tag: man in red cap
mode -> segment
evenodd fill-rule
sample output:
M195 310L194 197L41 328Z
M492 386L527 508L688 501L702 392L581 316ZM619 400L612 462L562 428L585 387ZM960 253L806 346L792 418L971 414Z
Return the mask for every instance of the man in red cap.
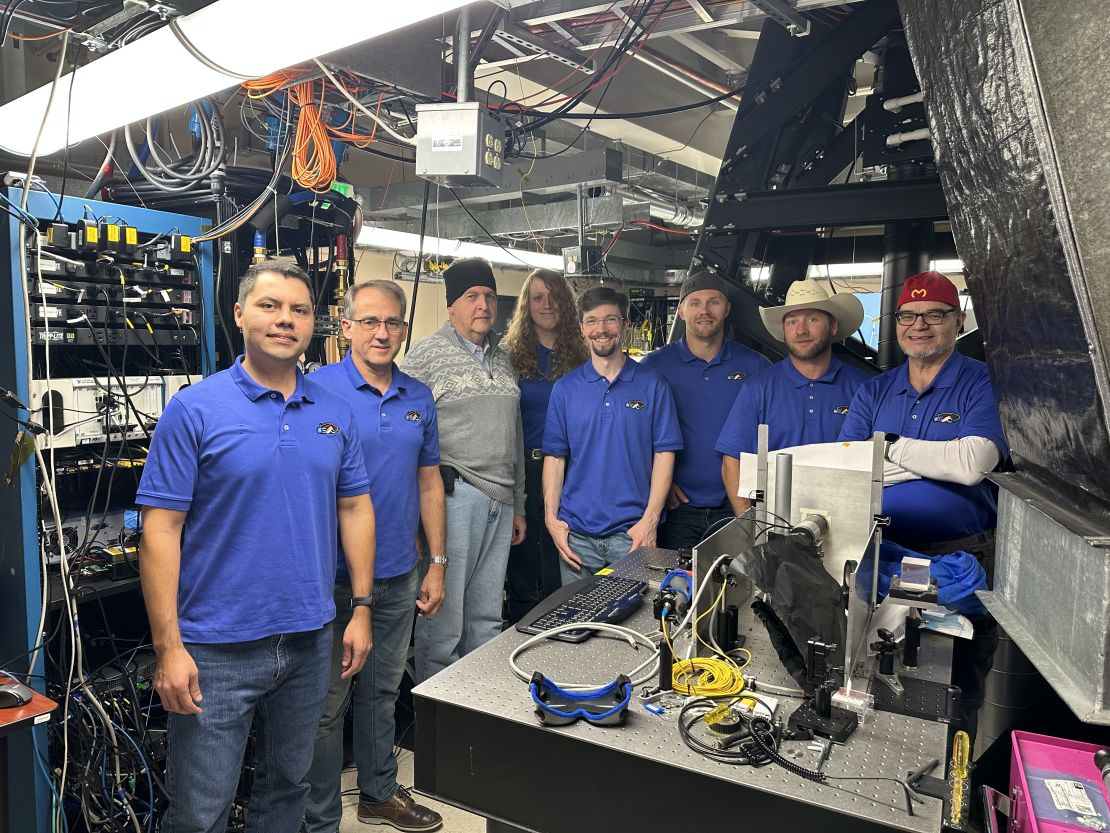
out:
M954 344L965 320L955 285L945 276L931 270L906 279L895 312L897 340L908 361L865 383L853 398L839 440L867 440L877 431L886 433L883 513L892 519L886 535L897 543L928 556L964 550L976 556L985 568L989 582L993 576L996 491L984 477L1010 455L986 365L956 352ZM973 617L975 639L955 641L953 682L961 687L965 728L972 734L997 639L996 623L989 616Z

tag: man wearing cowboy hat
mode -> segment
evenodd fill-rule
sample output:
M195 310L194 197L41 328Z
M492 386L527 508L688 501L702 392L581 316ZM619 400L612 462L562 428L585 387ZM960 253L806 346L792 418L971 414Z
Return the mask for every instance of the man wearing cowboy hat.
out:
M808 278L790 285L784 305L759 310L765 327L775 339L785 344L789 356L746 383L739 393L714 447L722 456L721 475L733 509L737 515L749 507L750 501L737 495L740 471L739 454L757 451L757 430L760 423L769 425L769 450L836 440L845 420L853 396L868 375L833 358L831 345L850 336L861 324L864 314L860 301L850 293L831 295L820 282Z
M908 361L865 383L856 394L840 435L841 441L867 440L877 431L886 432L883 513L892 519L885 536L908 548L930 556L964 550L976 556L985 569L989 583L993 574L996 492L983 475L995 469L1009 454L986 364L957 353L954 344L965 319L955 285L945 276L932 270L908 278L903 285L895 315L897 340ZM975 639L955 641L953 682L961 687L964 728L974 735L975 719L997 638L997 626L989 616L973 618Z
M771 364L762 355L724 337L724 329L730 309L727 284L722 278L702 268L691 273L681 287L677 314L686 324L683 338L645 356L640 365L651 367L666 379L673 392L683 439L683 450L677 453L673 479L667 503L668 516L659 529L658 540L661 547L676 549L697 545L714 523L734 516L719 475L720 457L713 446L738 393L747 381Z

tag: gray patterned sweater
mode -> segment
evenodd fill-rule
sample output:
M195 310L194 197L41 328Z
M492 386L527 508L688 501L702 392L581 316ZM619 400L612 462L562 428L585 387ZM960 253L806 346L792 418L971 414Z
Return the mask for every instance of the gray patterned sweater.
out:
M514 514L524 515L524 454L519 402L518 375L506 352L497 345L495 336L491 333L492 375L485 370L474 355L464 348L450 323L446 323L440 330L414 344L404 358L400 368L429 386L435 398L439 431L441 462L455 468L464 480L491 498L514 507Z

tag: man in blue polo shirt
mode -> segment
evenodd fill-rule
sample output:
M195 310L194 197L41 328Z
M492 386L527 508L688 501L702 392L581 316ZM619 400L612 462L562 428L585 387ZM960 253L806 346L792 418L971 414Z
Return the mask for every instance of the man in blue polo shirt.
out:
M251 267L241 280L234 316L243 334L245 354L229 368L180 392L168 405L154 432L136 501L145 508L140 557L142 584L157 660L154 685L168 714L168 806L160 827L164 833L223 833L233 799L253 718L256 728L255 774L247 814L247 830L296 833L302 818L315 731L325 702L331 649L337 529L345 552L356 609L342 635L342 674L349 678L361 669L371 645L374 516L357 428L348 402L301 375L296 363L311 339L314 321L311 284L306 274L293 265L263 264Z
M305 812L304 833L337 833L342 817L341 785L344 716L349 704L353 710L353 745L360 795L357 813L358 821L390 825L404 831L430 831L443 824L440 814L415 802L410 793L397 783L394 714L413 630L413 600L421 616L434 616L443 601L447 558L445 554L445 507L434 399L429 387L399 370L394 363L407 335L404 292L393 281L373 280L354 285L345 296L341 327L351 346L345 360L318 370L310 378L351 403L359 430L377 519L377 554L374 576L372 621L377 638L364 670L355 678L342 678L339 651L334 652L327 704L317 732L314 759L308 778L311 788ZM332 629L338 637L349 619L351 587L340 561L335 592L337 616ZM422 520L431 557L422 581L419 574L415 541Z
M905 280L898 302L895 333L908 362L867 382L857 391L839 439L867 440L876 432L886 432L883 513L892 519L885 535L905 547L930 556L964 550L978 557L990 581L993 575L996 492L984 477L1010 455L986 365L955 351L956 340L965 320L955 285L942 273L925 272ZM974 618L975 636L972 642L956 640L953 681L961 687L965 728L974 735L976 715L997 640L997 626L989 616Z
M685 334L681 339L646 356L640 363L660 373L667 381L674 395L684 447L677 455L673 480L667 503L667 518L659 529L659 546L674 549L697 546L712 525L734 515L720 477L721 457L714 445L737 396L749 379L770 365L769 361L759 353L723 337L730 308L727 283L709 270L693 271L681 287L677 314L685 323Z
M593 287L581 295L578 305L582 331L590 347L591 359L556 382L551 393L543 443L544 463L543 480L546 523L562 559L560 567L564 584L591 575L639 546L653 546L673 474L675 453L684 447L671 392L662 376L627 359L622 350L622 339L628 328L629 297L608 287Z
M749 507L751 501L738 495L741 452L756 453L758 425L769 425L769 450L835 441L845 420L854 393L869 375L839 361L832 353L832 344L848 337L860 326L864 313L860 301L848 292L830 296L822 283L808 279L793 283L788 289L784 305L760 309L763 324L772 337L785 344L789 356L743 385L716 441L715 449L722 455L721 478L737 515Z

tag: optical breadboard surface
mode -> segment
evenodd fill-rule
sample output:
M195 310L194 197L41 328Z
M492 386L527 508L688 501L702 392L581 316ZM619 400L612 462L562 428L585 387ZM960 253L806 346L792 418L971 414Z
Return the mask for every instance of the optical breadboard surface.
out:
M64 406L94 413L72 415L68 442L76 446L76 434L89 428L102 442L105 434L118 440L124 435L141 444L154 421L136 417L135 410L156 419L172 392L214 370L214 326L211 246L198 246L186 253L184 239L199 236L211 221L203 218L30 191L26 210L39 221L42 252L54 252L56 259L41 255L28 232L27 279L31 297L25 295L20 277L19 222L10 218L0 239L0 263L5 264L7 288L0 293L0 383L34 410L17 415L41 424L46 344L50 343L50 377L62 391L80 388L83 404ZM38 625L43 606L39 558L39 477L33 455L14 470L12 487L0 488L0 522L7 554L0 590L0 656L24 658L39 640ZM50 792L34 759L48 760L44 729L9 737L10 814L15 830L49 830ZM134 357L160 350L167 366L176 362L178 348L189 371L179 365L150 375L103 370L76 379L66 356L100 356L101 349L119 362L124 343ZM157 237L174 247L154 269L153 247L141 248ZM51 451L45 438L38 438L47 458L73 451L64 447L65 437L59 434L59 447ZM138 474L141 459L114 461L113 468ZM31 327L35 378L28 378L27 325ZM42 300L43 283L69 286L74 292L59 290ZM16 206L22 200L23 190L9 187L3 194ZM44 663L40 652L31 673L44 675ZM121 396L118 375L123 378L132 402ZM92 230L92 249L79 250ZM171 311L188 312L188 324ZM86 446L102 454L103 442ZM34 403L33 390L40 392L39 403ZM114 247L110 256L101 245ZM111 261L110 274L102 270ZM100 225L106 232L101 244Z
M479 812L485 808L467 802L488 778L506 778L499 791L516 789L519 763L503 764L496 749L485 755L482 735L457 734L474 728L513 724L505 730L527 748L537 749L549 739L531 733L558 732L550 744L563 743L562 749L583 779L611 780L611 772L590 770L594 756L614 765L610 750L640 760L615 764L621 767L661 766L675 776L692 772L721 783L716 789L742 788L751 808L784 810L781 819L799 818L790 804L798 802L842 830L855 822L868 822L880 829L938 832L941 825L941 803L933 798L914 806L914 816L907 815L902 789L895 783L851 780L816 785L774 765L758 768L728 765L704 759L681 743L676 723L678 708L667 708L663 717L643 711L634 696L627 723L619 728L592 727L581 722L551 730L538 725L526 684L514 676L506 660L510 651L529 637L510 629L413 690L415 698L453 707L450 714L481 715L472 723L422 727L418 708L417 757L420 761L422 730L435 739L436 760L432 780L440 797ZM859 728L846 745L836 746L824 770L830 776L903 776L946 750L946 724L878 712ZM596 637L578 645L547 642L525 652L517 662L527 672L537 670L560 685L603 685L645 660L643 648L635 651L619 639ZM745 606L739 626L754 659L747 672L764 683L793 689L798 685L779 664L766 632ZM505 819L527 827L535 825L557 810L522 783L523 796L517 804L532 817ZM619 564L617 574L657 585L664 573L650 571L633 556ZM656 629L648 604L623 624L643 633ZM761 831L796 829L774 825L778 813L766 818L757 814ZM800 744L805 755L796 762L813 770L820 755ZM581 817L582 830L602 829L602 819ZM800 701L779 698L784 719ZM526 777L536 778L544 765L538 758ZM421 781L421 768L418 762L417 789L428 789ZM548 758L546 766L557 768L557 761Z

